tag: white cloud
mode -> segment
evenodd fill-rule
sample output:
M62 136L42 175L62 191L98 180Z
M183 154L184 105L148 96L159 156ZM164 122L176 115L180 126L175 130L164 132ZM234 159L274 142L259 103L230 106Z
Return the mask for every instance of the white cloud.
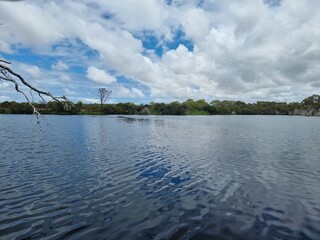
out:
M114 17L116 22L120 22L123 26L125 28L132 31L145 30L151 31L158 30L158 31L163 29L163 23L166 22L169 16L169 10L163 1L157 0L125 0L123 1L96 1L99 5L102 11L106 13L110 14Z
M22 72L24 72L28 74L32 77L35 78L39 78L41 74L41 72L38 66L26 64L19 64L19 68L20 68Z
M103 70L96 68L92 66L90 66L87 70L87 78L94 82L102 84L111 84L117 81L115 77L110 75Z
M76 98L75 97L76 101L81 101L85 103L99 103L99 99L95 98L87 98L79 97L81 98Z
M0 99L4 101L6 101L10 100L10 97L6 96L4 96L0 95Z
M11 2L1 2L1 17L3 22L5 23L4 28L5 31L4 38L8 38L16 40L12 43L22 42L29 45L46 44L55 42L64 37L59 30L56 24L56 20L53 15L44 10L40 4L39 5L25 2L9 3ZM55 3L51 2L47 6L55 7Z
M136 86L132 86L138 82L150 90L151 95L146 97L167 99L182 98L227 98L247 100L269 99L300 100L300 95L306 96L311 93L318 91L320 57L320 2L316 0L298 1L282 0L280 6L272 6L260 1L244 0L240 1L224 0L199 2L195 0L173 1L171 5L167 5L166 1L158 0L91 1L82 0L78 1L24 1L14 4L7 2L0 2L0 14L3 28L0 44L0 51L14 54L18 47L27 47L36 53L42 51L47 54L59 54L67 60L56 61L50 69L58 72L69 71L67 75L60 75L60 80L67 82L73 74L77 75L77 84L86 77L96 83L115 86L114 95L120 98L127 96L140 98L147 95ZM142 39L146 33L153 35L164 50L162 57L156 57L151 50L143 47ZM192 42L194 51L190 51L182 41L176 49L169 49L165 42L169 40L175 41L173 36L182 29L184 40ZM130 86L116 84L116 77L107 73L111 71L133 80ZM64 63L71 60L83 68L87 69L86 73L69 73L73 69ZM39 77L44 68L22 67L23 71L34 77ZM90 60L94 60L96 67L91 66ZM297 88L302 93L297 95ZM71 47L77 50L71 52Z
M6 53L12 53L11 47L10 43L0 40L0 51Z
M131 91L133 95L137 98L143 98L144 96L143 92L140 90L136 88L131 88Z
M112 87L112 93L111 97L114 98L143 98L144 96L144 94L139 89L135 88L127 88L120 84L117 84Z
M63 88L63 90L66 96L77 96L78 93L77 92L72 90L68 88Z
M65 63L61 61L58 61L58 62L52 65L51 68L52 70L57 71L65 71L69 69L68 65Z
M64 82L71 82L72 80L69 75L63 74L59 77L59 79Z

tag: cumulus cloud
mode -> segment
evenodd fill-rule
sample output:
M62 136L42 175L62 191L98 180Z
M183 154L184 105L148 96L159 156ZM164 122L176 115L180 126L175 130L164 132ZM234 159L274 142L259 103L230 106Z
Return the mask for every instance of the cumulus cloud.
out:
M320 47L320 2L316 0L296 1L288 0L234 1L230 0L206 1L191 0L170 2L157 0L128 0L124 2L95 0L65 1L24 1L14 4L7 2L0 2L0 20L4 23L0 43L0 51L15 56L15 52L21 48L31 49L35 54L43 52L48 55L60 54L66 61L56 60L50 65L51 71L70 71L77 75L77 84L86 77L95 83L111 85L115 88L113 95L121 98L126 95L138 98L159 99L208 98L228 98L249 101L262 99L269 100L284 100L289 101L298 100L312 93L317 93L319 85ZM40 70L33 67L24 70L33 76L39 78ZM130 83L118 84L115 77L107 72L126 78ZM77 69L84 67L85 71L75 70L64 62L74 62L79 59ZM152 36L154 43L149 46L145 43L147 36ZM66 82L69 78L66 74L59 78ZM157 54L158 47L162 50L161 54ZM77 51L70 51L71 47Z
M59 79L64 82L71 82L72 80L69 75L63 74L59 77Z
M87 70L87 78L93 81L94 82L102 84L111 84L117 81L115 77L110 75L103 70L96 68L92 66L90 66Z
M22 72L26 73L31 76L31 77L36 78L40 77L41 73L41 72L38 66L26 64L19 64L19 68L20 68Z
M63 90L65 94L65 95L70 96L77 96L78 93L75 91L71 90L68 88L63 88Z
M139 89L132 87L134 88L130 88L124 87L124 86L120 84L116 84L116 85L112 87L112 98L143 98L144 96L144 94Z
M68 65L65 63L61 61L58 61L58 62L52 65L51 68L52 70L59 71L65 71L69 69Z

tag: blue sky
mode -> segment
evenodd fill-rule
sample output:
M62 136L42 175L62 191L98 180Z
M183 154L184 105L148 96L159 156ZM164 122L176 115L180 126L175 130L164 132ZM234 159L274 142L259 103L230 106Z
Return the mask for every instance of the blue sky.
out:
M225 0L127 0L115 1L111 0L47 1L0 2L0 22L2 22L0 40L0 57L13 62L12 68L23 75L31 83L37 87L51 92L55 95L64 95L73 101L98 102L97 88L103 87L113 90L108 102L124 102L147 103L151 101L184 101L189 98L210 100L219 99L240 100L250 102L260 100L285 101L299 101L312 94L319 94L320 78L320 4L318 0L295 1L287 0L243 0L239 1ZM24 101L23 97L15 92L10 84L2 83L0 87L0 101Z

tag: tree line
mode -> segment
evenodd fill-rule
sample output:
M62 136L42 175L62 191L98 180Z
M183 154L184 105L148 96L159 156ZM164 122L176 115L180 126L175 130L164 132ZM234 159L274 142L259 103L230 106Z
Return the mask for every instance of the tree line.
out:
M152 102L148 104L121 103L113 104L85 104L80 101L76 103L69 102L70 108L68 109L64 108L64 106L55 101L35 103L32 103L35 108L37 108L40 113L45 114L110 114L131 115L135 114L170 115L320 115L320 95L313 95L298 103L275 102L265 101L259 101L255 103L247 103L239 101L222 100L224 101L215 100L208 103L204 99L198 100L189 99L183 102L176 101L169 103L158 103ZM24 102L20 103L12 101L7 101L0 103L0 114L33 114L33 109L28 102Z

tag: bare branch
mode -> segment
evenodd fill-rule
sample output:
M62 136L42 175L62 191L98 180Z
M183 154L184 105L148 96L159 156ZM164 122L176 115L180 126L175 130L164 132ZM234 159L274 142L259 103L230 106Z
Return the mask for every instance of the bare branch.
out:
M38 89L29 84L21 75L15 72L10 68L5 65L4 65L0 63L0 68L1 70L5 70L6 72L11 74L12 75L16 77L21 81L23 85L27 86L29 89L34 91L40 94L45 95L50 97L54 100L58 102L60 102L60 99L65 99L65 97L57 97L53 96L50 92L46 92Z
M69 110L71 106L70 107L71 102L64 96L60 97L52 95L50 92L43 91L35 87L30 84L19 74L14 71L6 65L4 64L11 64L11 62L1 59L0 60L0 80L7 81L13 83L15 87L15 89L18 93L22 94L32 108L33 112L36 116L38 121L36 125L40 125L39 118L40 114L37 110L32 103L33 101L33 96L32 92L36 92L43 101L44 101L44 97L42 96L46 96L63 105L66 110ZM30 100L26 93L21 90L19 84L26 87L30 90L30 93L32 100L31 102Z
M11 62L1 59L0 58L0 62L6 63L7 64L11 64Z

